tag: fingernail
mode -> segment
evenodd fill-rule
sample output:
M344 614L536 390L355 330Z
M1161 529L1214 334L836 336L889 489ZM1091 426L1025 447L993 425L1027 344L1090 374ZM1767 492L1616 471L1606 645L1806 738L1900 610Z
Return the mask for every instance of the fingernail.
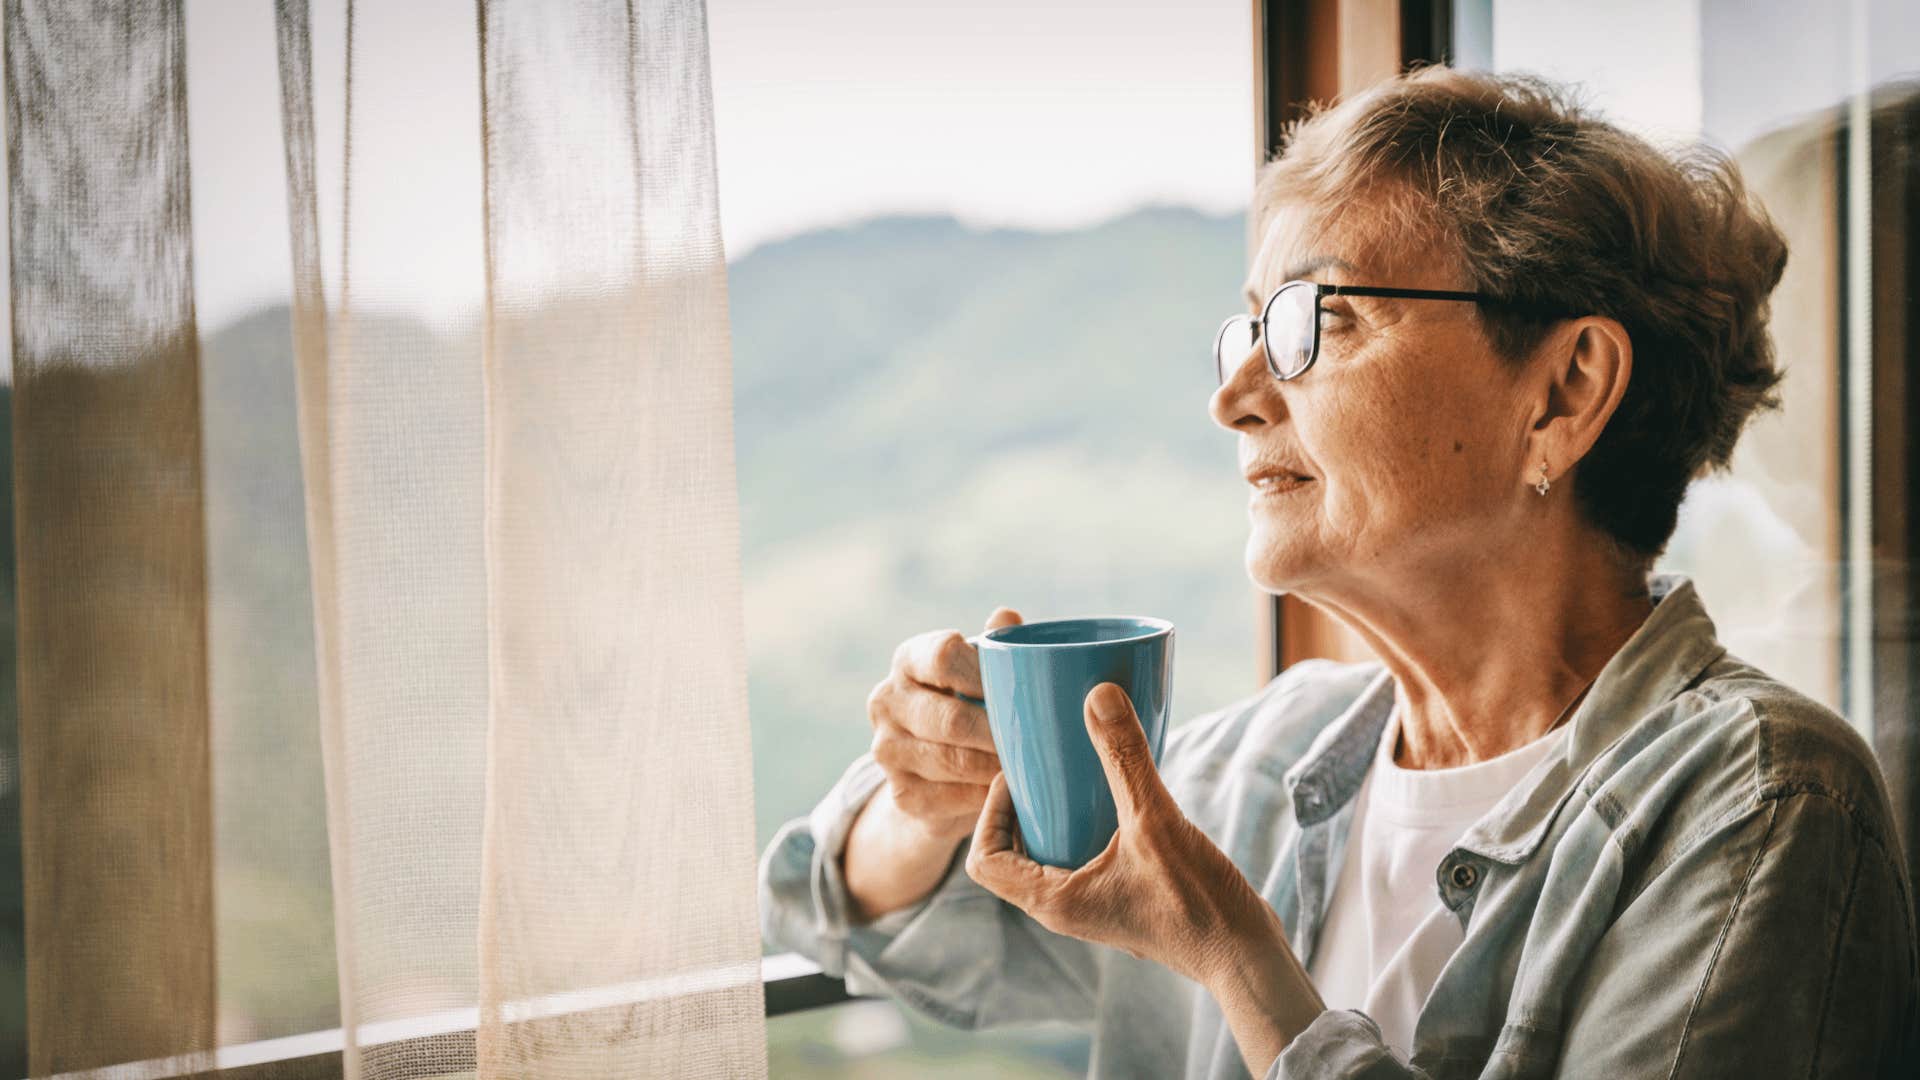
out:
M1093 703L1096 718L1105 724L1118 724L1126 720L1126 700L1124 692L1114 684L1103 684L1096 692Z

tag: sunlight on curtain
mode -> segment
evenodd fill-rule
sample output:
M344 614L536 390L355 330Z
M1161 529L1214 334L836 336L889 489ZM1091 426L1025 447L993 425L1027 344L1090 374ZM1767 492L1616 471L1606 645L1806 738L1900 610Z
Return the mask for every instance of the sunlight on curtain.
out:
M480 1066L489 1076L759 1076L766 1073L734 462L725 269L719 239L704 12L699 0L525 5L486 0L481 5L489 287L487 331L488 545L492 695L482 909ZM635 1004L516 1024L534 1001L608 985L629 987Z
M426 196L405 183L404 163L380 145L355 145L355 115L395 107L391 54L366 45L388 30L381 5L369 5L363 24L334 9L321 26L347 36L346 64L336 78L315 78L306 3L290 0L279 5L296 301L294 315L323 750L327 779L336 943L347 1076L429 1076L473 1068L472 1046L458 1041L381 1041L396 1021L473 1005L477 999L477 939L487 697L482 374L475 336L446 330L418 318L412 296L357 283L355 232L405 220L397 204ZM336 145L314 141L313 113L329 95L348 123ZM323 218L316 175L345 177L337 211ZM439 3L446 35L471 33L471 8ZM321 256L339 261L340 269L323 277ZM422 229L419 244L450 242Z
M279 16L296 289L295 322L341 985L350 1077L763 1075L765 1071L725 304L714 190L703 12L699 4L576 2L520 8L450 2L335 9L282 0ZM364 139L368 116L399 111L425 131L469 124L474 185L466 192L425 188L408 175L413 143ZM405 263L366 260L356 239L376 228L443 256L469 243L485 317L447 301L464 283L409 277ZM476 43L472 96L419 93L407 49L423 25ZM386 1041L422 1016L477 1007L477 1039ZM349 44L338 80L314 65L314 40L337 27ZM337 146L316 135L332 108L345 126ZM342 177L338 202L330 205L326 176Z

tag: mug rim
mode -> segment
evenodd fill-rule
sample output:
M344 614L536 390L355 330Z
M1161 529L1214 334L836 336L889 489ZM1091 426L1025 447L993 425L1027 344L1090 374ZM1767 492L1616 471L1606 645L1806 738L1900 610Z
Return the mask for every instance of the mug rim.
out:
M975 642L980 646L990 645L1008 649L1017 648L1050 649L1100 647L1147 640L1173 631L1174 625L1170 620L1151 616L1102 614L1059 617L995 628L979 634ZM1086 642L1018 642L1006 641L994 636L1004 631L1013 631L1062 623L1089 622L1102 620L1129 622L1143 624L1148 628L1139 633L1124 637Z

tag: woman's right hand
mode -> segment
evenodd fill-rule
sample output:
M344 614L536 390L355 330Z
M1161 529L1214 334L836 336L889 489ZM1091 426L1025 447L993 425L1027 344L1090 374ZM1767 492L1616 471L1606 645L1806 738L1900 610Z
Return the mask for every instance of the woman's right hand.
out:
M896 651L890 673L868 696L868 716L874 730L872 753L888 779L855 817L842 856L842 871L855 922L864 922L921 900L943 880L958 843L972 834L999 764L983 707L961 700L954 692L982 698L977 653L956 630L928 632L906 640ZM1021 623L1018 612L999 607L987 621L988 630Z

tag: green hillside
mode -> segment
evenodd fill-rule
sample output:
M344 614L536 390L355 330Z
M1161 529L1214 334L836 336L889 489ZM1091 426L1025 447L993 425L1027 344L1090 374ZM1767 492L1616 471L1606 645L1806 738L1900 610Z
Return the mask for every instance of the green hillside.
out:
M1254 599L1239 565L1246 521L1231 438L1207 421L1211 332L1238 303L1244 244L1241 218L1155 207L1086 229L1055 233L972 229L943 217L883 218L765 245L732 264L729 279L758 831L763 846L780 822L806 812L871 737L863 702L903 637L948 626L975 631L995 604L1013 604L1033 618L1100 611L1169 616L1179 627L1174 699L1179 719L1251 691ZM338 1022L305 542L288 311L275 306L202 335L219 861L220 966L226 1038L271 1038ZM774 1026L775 1060L833 1070L825 1015ZM417 359L472 349L470 330L448 337L401 317L361 323ZM869 1066L883 1071L915 1059L880 1055ZM912 1046L939 1042L916 1022ZM432 461L388 464L433 474ZM423 777L446 763L418 762Z
M730 272L753 721L759 750L756 786L761 836L806 808L870 738L862 703L903 637L948 625L973 632L997 603L1016 606L1030 617L1117 611L1166 615L1178 625L1175 701L1179 717L1223 704L1251 689L1253 598L1239 565L1246 524L1232 438L1207 420L1211 332L1237 305L1245 252L1242 219L1164 207L1137 212L1092 229L1062 233L969 230L949 219L884 219L769 246L744 257Z

